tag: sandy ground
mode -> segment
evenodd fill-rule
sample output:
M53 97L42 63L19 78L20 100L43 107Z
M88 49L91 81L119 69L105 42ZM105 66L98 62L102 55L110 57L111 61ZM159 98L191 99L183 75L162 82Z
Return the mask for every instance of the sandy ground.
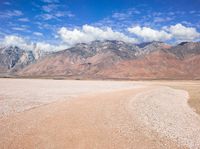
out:
M195 113L189 106L187 103L188 95L187 91L180 90L176 90L168 87L164 87L160 86L159 88L151 89L145 92L136 95L130 102L132 109L137 116L137 121L139 121L146 129L156 131L161 136L170 138L176 142L180 145L184 145L190 148L200 148L200 116Z
M97 92L108 92L113 90L133 88L143 86L142 84L135 84L131 82L126 82L104 81L84 81L62 80L56 80L22 79L0 79L0 116L5 115L9 115L13 113L20 112L33 108L60 100L69 100L78 97L82 95L89 94Z
M200 114L200 81L163 81L161 82L153 82L155 83L160 85L160 84L171 87L177 89L186 90L189 94L189 102L188 100L189 105L193 108L193 110L199 114Z
M0 148L60 148L100 149L104 148L115 149L150 148L200 148L200 116L187 104L189 96L188 91L174 89L168 86L169 82L133 82L97 81L80 81L30 80L0 79L0 109L1 113L0 120ZM39 104L33 104L36 100ZM14 104L17 102L21 104Z

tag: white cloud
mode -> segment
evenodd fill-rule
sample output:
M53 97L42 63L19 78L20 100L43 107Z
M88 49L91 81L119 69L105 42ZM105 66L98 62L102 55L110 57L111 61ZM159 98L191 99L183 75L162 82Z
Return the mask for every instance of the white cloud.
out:
M56 11L54 14L55 18L56 16L57 18L66 16L70 18L75 16L72 12L68 11Z
M17 46L24 49L31 50L32 48L32 46L25 41L22 37L13 35L7 35L7 37L6 35L2 41L2 45L5 46Z
M15 11L8 11L7 14L8 15L12 17L13 16L22 16L23 15L22 11L18 10L13 10Z
M65 17L65 16L70 18L75 16L72 12L68 11L54 11L56 12L46 13L39 15L37 16L45 20L51 20L52 19L59 20L62 18L60 17Z
M123 21L127 21L127 19L128 19L141 13L141 12L134 8L132 8L125 11L121 12L114 12L111 17L117 20Z
M13 30L20 31L26 31L27 29L28 28L18 27L12 27Z
M61 11L57 11L55 14L56 17L62 17L66 16L66 13Z
M18 21L24 22L28 22L31 21L27 18L19 18Z
M34 35L39 36L43 36L43 33L39 32L33 32Z
M54 4L48 4L43 6L42 5L42 10L46 12L50 12L57 9L58 7L58 5Z
M52 51L50 50L56 51L65 49L70 47L77 43L87 43L96 40L119 40L132 43L137 43L138 40L129 36L128 36L123 33L118 31L114 31L113 29L108 27L102 28L92 26L88 25L83 25L81 28L77 29L69 29L65 27L60 28L58 31L58 37L62 39L62 44L56 45L45 42L37 42L37 46L42 50L47 51ZM154 41L152 40L161 41L167 41L169 40L178 42L183 41L195 41L195 40L200 38L200 34L195 28L183 26L182 24L175 24L177 25L167 26L162 28L161 30L157 30L146 27L135 26L135 27L128 28L128 31L138 37L138 39L143 39L140 41ZM19 36L13 35L4 35L2 34L4 38L0 39L1 41L1 45L6 46L17 46L24 49L28 50L32 50L33 48L33 42L30 41L23 38ZM43 36L43 34L39 32L33 32L33 35L39 36ZM22 29L16 27L15 30L20 30ZM22 27L27 27L25 26L19 26Z
M143 39L142 40L146 42L147 41L163 41L170 40L172 38L171 34L168 33L162 30L155 30L147 27L133 26L135 27L128 28L128 30L131 34L132 33L138 37Z
M8 18L22 16L23 15L22 11L18 10L11 10L13 11L7 10L9 11L1 12L0 13L0 17L3 18Z
M176 40L185 41L192 41L199 38L200 37L200 33L198 32L197 31L195 28L191 27L186 27L181 24L175 24L177 25L173 25L167 28L167 29L172 35Z
M41 16L44 20L48 20L55 19L57 18L53 15L51 14L42 14Z
M148 27L143 27L137 26L129 28L128 29L129 32L132 33L138 37L142 39L142 41L167 41L172 39L176 41L176 42L187 41L194 41L199 38L200 38L200 34L196 29L192 27L188 27L184 26L181 24L175 24L177 25L166 26L164 27L160 30L155 30Z
M160 17L155 17L154 19L154 23L159 23L166 22L170 21L174 19L173 17L164 17L166 18Z
M80 29L76 29L70 30L67 28L63 27L59 29L58 33L61 39L67 44L71 46L77 43L87 43L96 40L119 40L127 42L133 42L131 43L137 42L136 39L129 37L122 33L115 31L108 27L104 29L98 28L99 27L94 27L89 25L85 25Z
M61 46L56 46L45 42L37 42L37 48L41 50L42 51L56 51L63 50L63 49L59 47Z
M11 5L11 3L9 2L4 2L3 4L7 5Z
M1 41L1 46L18 46L20 48L27 50L33 50L34 44L33 42L29 42L25 39L19 36L13 35L8 35L4 37ZM38 42L36 43L37 47L38 48L43 51L57 51L62 50L68 48L68 45L63 44L59 45L54 45L44 42Z
M4 40L3 41L4 43L9 45L19 43L21 44L22 42L24 45L24 41L21 37L13 35L8 35L10 36L5 36Z
M75 17L75 14L71 13L73 12L68 11L67 12L63 12L65 13L67 17L72 18L70 17ZM58 13L55 15L58 15L59 11Z
M59 3L59 0L42 0L43 2L48 3Z
M124 20L128 18L130 16L125 13L119 13L117 12L113 14L112 17L112 18L120 20Z

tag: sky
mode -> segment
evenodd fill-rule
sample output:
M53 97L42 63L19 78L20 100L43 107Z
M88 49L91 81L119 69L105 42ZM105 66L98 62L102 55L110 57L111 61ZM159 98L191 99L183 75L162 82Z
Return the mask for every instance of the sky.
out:
M185 41L200 41L200 0L0 0L0 44L4 46L11 45L16 45L26 49L31 49L36 42L37 46L43 50L61 50L82 42L88 43L94 40L120 40L125 42L136 43L156 41L161 41L173 44Z

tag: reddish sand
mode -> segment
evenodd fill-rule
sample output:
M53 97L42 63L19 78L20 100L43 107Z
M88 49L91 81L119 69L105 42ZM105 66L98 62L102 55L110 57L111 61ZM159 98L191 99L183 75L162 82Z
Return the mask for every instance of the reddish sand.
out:
M115 84L98 81L94 81L96 85L91 87L98 90L98 87L93 87L99 84L111 85L115 86L115 88L109 87L110 91L102 90L89 93L87 92L66 100L58 100L18 112L13 112L0 117L0 148L10 148L14 149L29 148L51 148L94 149L94 148L101 149L103 148L108 149L157 148L187 148L191 146L184 146L184 143L178 142L171 137L162 133L143 124L143 118L138 117L138 111L141 112L143 108L140 111L133 107L134 99L138 105L138 96L144 94L144 96L148 95L145 91L154 90L158 90L163 87L156 85L151 85L154 83L136 82L121 82L123 85L117 88ZM166 98L170 95L176 100L176 98L182 96L184 101L187 97L183 95L176 96L177 91L172 89L170 90L164 88L163 93L156 94L155 98L157 109L161 108L166 103L170 106L171 102L162 102L160 107L157 96ZM151 112L154 112L154 104L150 104L151 107L145 106L144 110ZM200 138L195 138L198 140L193 140L194 143L199 142ZM151 101L152 101L153 97L145 99ZM189 128L190 124L185 126L187 127L182 130ZM173 90L174 96L173 94L169 91ZM158 116L162 116L161 112ZM148 122L152 122L150 118ZM30 83L28 88L31 88ZM158 121L158 126L161 125ZM13 82L17 82L15 79ZM184 102L183 104L188 104Z

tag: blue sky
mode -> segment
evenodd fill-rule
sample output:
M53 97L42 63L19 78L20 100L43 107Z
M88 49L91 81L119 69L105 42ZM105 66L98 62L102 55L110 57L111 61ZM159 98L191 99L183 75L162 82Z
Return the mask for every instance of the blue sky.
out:
M184 41L199 41L200 35L200 0L119 0L33 0L0 0L0 42L9 44L14 41L20 41L22 46L24 44L29 44L33 42L38 42L42 46L46 48L53 46L69 47L79 42L89 42L93 40L116 39L136 43L157 40L173 43Z

